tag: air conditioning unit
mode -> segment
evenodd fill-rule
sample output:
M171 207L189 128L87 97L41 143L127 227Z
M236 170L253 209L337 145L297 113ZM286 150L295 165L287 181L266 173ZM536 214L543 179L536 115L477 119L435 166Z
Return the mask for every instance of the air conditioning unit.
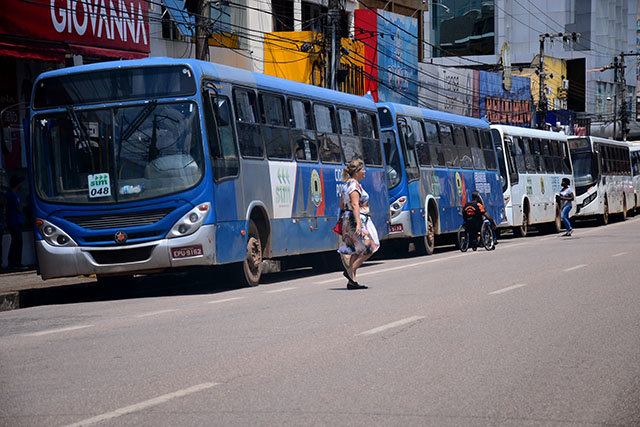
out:
M564 90L568 90L569 88L569 80L565 79L562 80L561 88Z
M547 85L545 85L545 93L547 97L551 97L553 93L553 88L551 86Z

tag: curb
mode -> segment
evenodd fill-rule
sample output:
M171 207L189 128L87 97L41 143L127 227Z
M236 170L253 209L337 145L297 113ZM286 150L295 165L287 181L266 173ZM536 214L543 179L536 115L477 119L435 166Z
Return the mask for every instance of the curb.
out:
M19 296L19 292L12 292L0 293L0 312L5 311L13 310L19 308L19 302L20 298Z

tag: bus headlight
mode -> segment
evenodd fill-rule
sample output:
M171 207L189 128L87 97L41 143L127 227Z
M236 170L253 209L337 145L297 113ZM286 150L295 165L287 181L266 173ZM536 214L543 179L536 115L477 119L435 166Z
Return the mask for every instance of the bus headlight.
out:
M173 238L187 236L197 231L203 223L206 218L211 206L210 201L199 205L188 212L177 222L174 225L167 235L167 238Z
M71 239L69 235L62 230L56 226L52 224L47 221L40 219L36 219L35 223L40 233L45 241L51 245L60 247L63 246L77 246L77 244Z
M582 207L583 207L589 204L597 198L597 192L594 192L583 200Z
M391 202L390 209L390 214L391 218L393 218L400 214L400 213L405 205L408 197L402 196L392 203Z

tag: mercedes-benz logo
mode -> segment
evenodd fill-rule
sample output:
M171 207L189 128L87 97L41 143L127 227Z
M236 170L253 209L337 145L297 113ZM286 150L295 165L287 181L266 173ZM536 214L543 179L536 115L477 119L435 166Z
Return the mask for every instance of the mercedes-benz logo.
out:
M123 231L117 231L114 236L114 239L116 243L121 244L126 242L128 237L126 233Z

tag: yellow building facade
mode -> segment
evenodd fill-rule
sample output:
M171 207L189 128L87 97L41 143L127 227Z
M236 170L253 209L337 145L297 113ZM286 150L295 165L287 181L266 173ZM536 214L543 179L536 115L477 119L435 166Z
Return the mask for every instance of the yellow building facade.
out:
M544 71L547 73L544 81L548 110L567 110L568 82L566 79L567 73L567 68L566 61L561 59L545 56L544 59ZM534 103L537 105L539 98L540 79L538 73L539 56L535 57L531 68L524 68L520 70L514 67L512 74L524 77L529 77L531 82L531 92Z

